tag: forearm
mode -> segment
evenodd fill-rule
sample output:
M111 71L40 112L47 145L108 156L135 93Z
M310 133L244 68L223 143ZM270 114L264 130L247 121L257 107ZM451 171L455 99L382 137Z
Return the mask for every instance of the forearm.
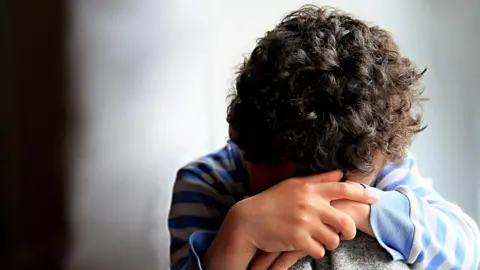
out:
M437 269L443 267L458 269L474 269L478 264L478 241L479 237L478 230L474 222L459 208L445 201L438 196L439 200L427 201L411 188L402 186L390 191L378 191L381 199L377 205L372 205L370 223L379 243L396 259L405 261L411 264L418 264L425 269Z
M391 254L394 259L403 260L422 269L474 269L478 268L480 238L477 226L473 220L458 207L442 198L431 186L431 184L420 176L414 158L410 155L401 164L389 165L379 174L379 178L375 183L375 187L367 187L372 191L377 192L380 196L379 204L371 206L370 222L379 243Z
M409 255L408 261L412 263L418 263L426 269L436 269L440 268L459 269L477 269L479 262L479 249L480 235L477 226L473 220L457 206L444 200L439 196L430 196L428 201L421 196L419 190L411 189L407 187L398 187L397 190L405 195L409 199L411 206L411 217L410 221L415 228L411 251ZM429 242L422 241L430 238Z
M367 208L363 207L361 213L360 211L358 217L354 219L358 230L359 230L372 237L376 238L376 237L373 231L370 221L370 206L366 205Z
M203 258L204 270L221 270L225 269L240 270L245 270L256 253L256 248L252 246L247 242L239 224L241 218L238 215L237 209L234 206L227 215L218 232Z

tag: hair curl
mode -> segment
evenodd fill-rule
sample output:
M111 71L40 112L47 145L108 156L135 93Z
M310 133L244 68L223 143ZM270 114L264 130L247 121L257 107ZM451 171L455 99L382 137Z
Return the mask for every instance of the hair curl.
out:
M237 75L235 87L228 109L227 120L231 127L239 136L231 139L245 151L248 161L274 164L284 161L292 161L298 166L312 173L328 171L333 169L352 170L367 173L372 171L373 154L379 149L388 162L403 158L414 134L423 130L421 108L421 89L418 82L425 70L419 71L411 60L401 55L390 33L375 26L369 26L362 21L338 11L309 5L289 14L272 30L259 39L252 53L242 64Z

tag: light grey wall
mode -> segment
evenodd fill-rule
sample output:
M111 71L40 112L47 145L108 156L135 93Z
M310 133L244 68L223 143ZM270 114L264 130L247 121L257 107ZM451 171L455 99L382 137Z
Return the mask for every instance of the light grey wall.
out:
M252 0L245 1L195 0L156 1L152 0L102 0L92 1L72 0L73 26L71 40L77 107L81 121L73 143L77 153L71 158L75 165L72 208L75 242L71 263L71 269L168 269L168 241L166 217L175 170L182 164L223 144L227 135L225 120L225 95L230 85L234 68L251 49L256 38L276 23L287 11L299 7L304 1ZM449 1L379 0L359 1L349 0L319 2L337 6L391 30L404 50L422 66L430 67L426 77L427 95L433 98L426 108L426 119L430 127L415 143L413 150L418 157L422 174L434 178L434 186L446 197L458 203L471 214L478 212L478 204L471 203L477 194L465 184L475 185L474 174L477 137L473 135L473 110L480 116L474 100L479 70L471 52L479 40L469 31L460 29L475 12L467 7ZM460 12L460 18L449 10ZM479 125L475 134L480 135Z
M480 56L476 51L480 40L478 11L480 10L480 1L424 1L420 8L423 19L423 25L417 26L423 28L421 42L426 41L422 54L418 56L429 69L425 77L426 96L432 99L426 105L426 121L429 126L425 133L419 136L412 149L421 163L422 174L433 178L434 187L446 198L455 202L478 221L480 217L478 198L478 181L475 173L478 155L478 131L474 131L476 125L478 130L478 107L479 94L478 86L480 82ZM413 46L416 42L415 38L410 41Z
M206 77L204 64L209 58L203 52L208 50L209 37L201 31L206 28L206 22L199 14L192 16L201 3L194 1L167 2L151 0L108 0L95 1L72 1L73 23L71 51L75 72L73 76L76 82L74 99L78 104L77 109L81 120L74 141L76 151L73 160L75 166L72 206L73 231L75 238L71 262L71 269L126 269L167 269L167 250L166 217L175 170L192 158L206 152L209 139L206 127L208 123L204 112L207 107L205 92Z

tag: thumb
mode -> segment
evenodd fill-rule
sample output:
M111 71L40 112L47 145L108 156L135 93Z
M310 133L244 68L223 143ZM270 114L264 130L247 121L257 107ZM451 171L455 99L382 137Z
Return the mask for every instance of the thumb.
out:
M312 175L310 176L303 177L304 180L309 181L313 181L323 183L334 182L338 182L342 179L343 173L341 170L336 170L330 172Z

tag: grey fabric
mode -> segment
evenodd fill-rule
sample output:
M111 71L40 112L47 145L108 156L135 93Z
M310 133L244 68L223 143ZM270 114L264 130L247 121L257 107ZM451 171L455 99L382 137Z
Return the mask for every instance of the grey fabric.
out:
M390 256L379 244L375 239L363 233L359 232L353 241L343 241L337 249L327 253L324 258L317 260L307 257L301 260L289 269L292 270L318 270L322 269L343 270L362 270L369 269L394 270L409 269L409 266L403 262L399 261L392 261Z

